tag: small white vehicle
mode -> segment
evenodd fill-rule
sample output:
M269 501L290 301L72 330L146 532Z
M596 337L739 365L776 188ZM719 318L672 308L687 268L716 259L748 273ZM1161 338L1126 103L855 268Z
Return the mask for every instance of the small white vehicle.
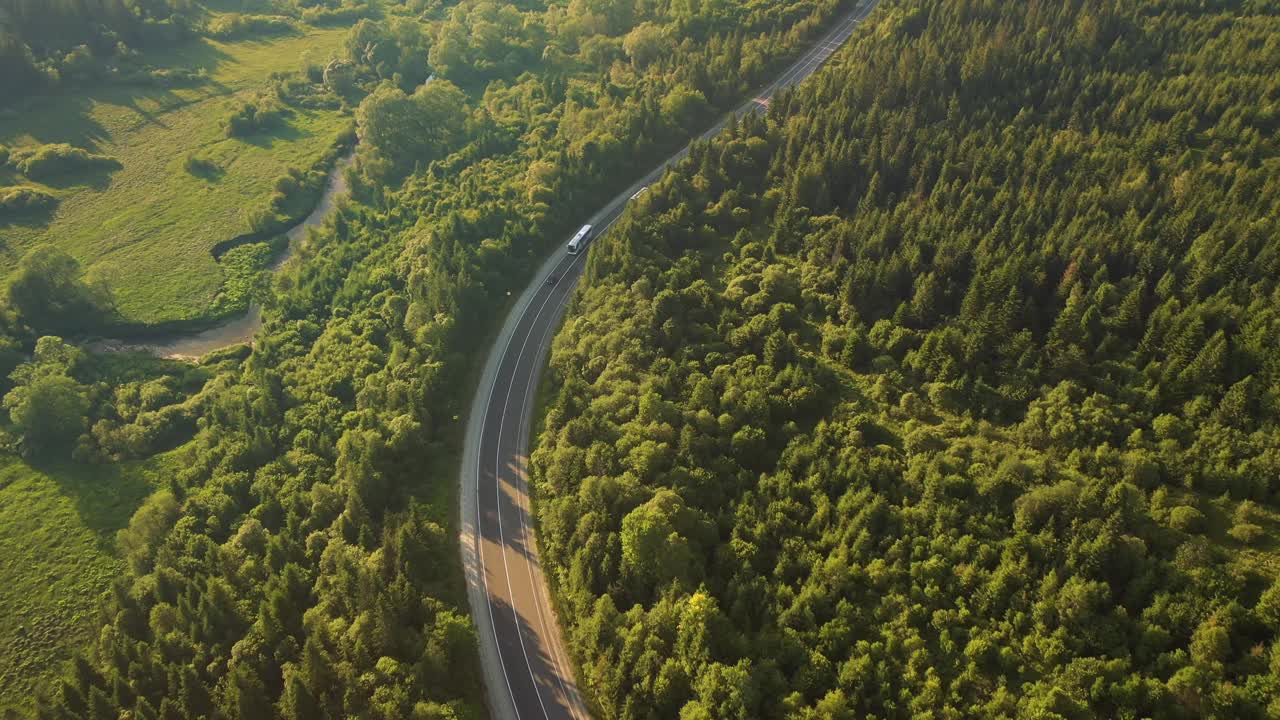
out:
M630 197L630 201L634 201L638 199L643 195L648 192L650 186L643 186L635 193Z
M592 225L584 225L574 236L569 242L567 248L568 254L573 255L577 255L585 247L592 237Z

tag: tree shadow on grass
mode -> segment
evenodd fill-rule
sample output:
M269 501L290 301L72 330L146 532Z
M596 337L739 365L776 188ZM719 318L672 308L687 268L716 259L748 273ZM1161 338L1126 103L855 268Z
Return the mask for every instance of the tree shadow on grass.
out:
M42 182L50 187L62 190L70 188L88 188L100 191L110 187L112 176L123 167L117 162L114 166L105 163L78 171L41 179Z
M174 101L179 97L170 91L159 93L147 93L140 96L131 96L123 105L144 121L146 125L151 125L166 129L171 128L168 124L161 120L160 116L174 109L179 103ZM140 105L138 101L141 96L150 99L158 99L159 112L146 109Z
M188 174L194 177L199 178L209 183L217 183L226 175L226 169L206 158L195 157L186 161L184 168Z
M53 480L64 494L74 499L78 514L86 527L98 534L98 542L101 547L114 551L116 532L127 526L133 514L153 489L137 463L120 463L86 464L63 459L30 459L31 467Z
M112 140L110 131L90 115L96 102L94 95L69 91L63 93L33 97L28 99L13 117L0 117L0 143L12 141L25 135L41 144L68 143L96 153L101 152L101 144ZM39 119L46 114L58 118L57 122L43 122Z
M47 228L52 220L56 205L48 207L26 210L17 212L0 210L0 229L11 227L21 227L29 229L36 229ZM4 239L0 237L0 248L6 248L8 244Z
M171 87L194 87L205 85L225 90L225 85L212 80L211 76L224 64L236 61L233 56L221 49L205 38L200 38L174 47L154 51L147 54L146 63L151 68L194 74L205 73L207 77L202 80L189 81L185 78L179 77L173 80ZM142 90L169 89L159 84L152 85L141 83L135 86ZM117 89L128 85L105 86L103 90Z
M90 96L96 101L126 108L135 114L143 123L166 129L171 127L163 121L162 116L186 106L202 102L212 97L230 94L232 90L224 84L207 78L201 80L183 83L173 86L133 85L117 85L106 88L100 93ZM178 88L199 89L205 91L195 96L181 96L175 90ZM143 105L144 99L151 108Z
M234 59L231 55L221 49L204 37L175 49L172 54L167 54L157 60L153 57L153 63L163 61L163 66L194 71L202 70L210 74L214 73L220 66Z
M305 136L304 132L297 127L288 120L282 118L278 123L263 131L238 138L242 142L264 149L271 149L279 141L293 142Z
M100 103L127 107L148 123L164 126L159 116L185 104L204 98L185 99L175 93L176 88L209 88L208 96L226 94L231 91L222 83L207 79L175 80L172 85L118 82L107 82L92 86L71 86L60 92L29 98L10 111L8 116L0 116L0 143L25 134L40 143L68 143L99 153L103 144L112 141L111 132L92 117L93 108ZM204 39L187 44L170 53L154 54L149 63L158 68L212 73L233 57ZM34 123L29 119L47 113L58 118L56 122ZM146 98L158 108L150 111L138 103Z
M200 101L204 98L184 98L168 87L143 86L119 86L111 88L109 92L105 92L96 100L128 109L145 124L169 129L169 125L162 120L162 116L187 105ZM151 108L145 107L141 101L147 101ZM201 81L200 85L208 84Z

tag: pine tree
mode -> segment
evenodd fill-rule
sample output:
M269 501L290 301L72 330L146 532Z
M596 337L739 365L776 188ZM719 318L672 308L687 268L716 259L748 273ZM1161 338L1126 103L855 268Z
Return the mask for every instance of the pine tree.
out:
M280 716L286 720L322 720L330 716L325 713L297 672L286 672L285 691L280 699L279 710Z
M226 716L240 720L271 720L273 713L272 703L268 698L262 681L255 670L248 663L238 663L232 671L226 693L227 697L224 703Z

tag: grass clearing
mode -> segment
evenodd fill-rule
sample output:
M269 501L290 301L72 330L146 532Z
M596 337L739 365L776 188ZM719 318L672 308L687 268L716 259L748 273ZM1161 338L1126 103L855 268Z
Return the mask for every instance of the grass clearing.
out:
M115 553L115 535L160 480L175 470L177 450L143 461L89 466L70 462L33 466L11 455L0 455L0 712L30 713L34 690L47 679L57 675L74 652L89 647L99 627L97 616L99 599L109 588L111 579L124 571L124 563Z
M0 143L15 149L41 144L65 143L116 159L122 167L35 181L8 170L0 171L0 186L26 185L57 197L57 205L47 212L27 213L0 226L0 273L12 269L25 250L38 243L51 242L80 260L90 278L107 281L126 320L143 323L199 319L213 314L224 283L225 270L209 253L214 244L248 231L243 211L266 206L275 180L290 166L307 169L325 154L350 120L337 111L298 109L277 129L237 140L225 137L225 122L235 108L267 86L271 72L298 69L305 54L322 61L341 46L347 28L309 28L297 35L226 43L204 40L148 58L159 66L206 70L210 81L189 87L168 89L115 85L34 99L18 112L0 115ZM186 159L194 154L217 167L216 172L191 172Z

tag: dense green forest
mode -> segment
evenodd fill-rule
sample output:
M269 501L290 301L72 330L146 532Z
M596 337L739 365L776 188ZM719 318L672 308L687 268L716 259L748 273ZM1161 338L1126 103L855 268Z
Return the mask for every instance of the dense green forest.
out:
M1262 718L1280 715L1280 151L1280 14L1266 2L905 0L884 5L827 71L692 154L593 247L584 284L553 347L549 402L533 464L539 537L583 683L601 718L701 720L891 718Z
M329 90L359 104L356 115L364 141L351 178L352 198L305 241L266 299L266 325L253 346L213 354L188 375L136 377L118 383L56 337L34 340L81 313L109 310L109 299L79 277L72 260L56 253L33 254L7 288L13 370L7 389L9 444L32 457L73 449L86 458L142 457L169 448L178 471L139 510L117 541L129 568L104 601L98 639L38 701L39 718L349 718L476 718L482 714L474 632L465 613L454 526L457 445L475 358L509 298L582 211L625 186L655 152L668 150L779 67L842 7L836 0L756 0L746 3L587 2L504 5L469 0L450 6L427 2L418 15L371 19L354 27L345 55L307 70ZM60 419L53 433L31 432L48 411ZM425 62L438 79L415 90ZM54 300L46 308L22 298Z

